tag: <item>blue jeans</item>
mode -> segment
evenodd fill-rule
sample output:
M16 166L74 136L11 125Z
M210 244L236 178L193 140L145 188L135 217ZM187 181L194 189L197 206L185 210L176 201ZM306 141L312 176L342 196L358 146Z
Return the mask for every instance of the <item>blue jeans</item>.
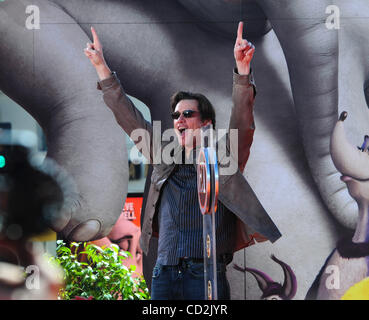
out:
M151 290L151 299L156 300L205 300L204 275L204 267L203 263L194 262L192 259L183 259L178 265L172 266L161 265L161 264L157 262L153 270ZM217 263L217 274L218 296L218 300L230 300L230 289L228 281L226 277L226 267L225 263Z

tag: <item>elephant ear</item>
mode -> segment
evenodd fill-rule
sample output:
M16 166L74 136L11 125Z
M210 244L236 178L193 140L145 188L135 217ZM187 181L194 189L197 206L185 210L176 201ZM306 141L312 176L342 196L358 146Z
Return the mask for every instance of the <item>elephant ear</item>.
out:
M259 287L262 291L264 293L274 281L266 274L256 269L246 267L244 268L241 267L236 264L234 264L233 267L237 270L243 272L248 272L252 274L255 278L257 282Z
M287 300L291 300L295 295L297 290L297 282L296 277L291 267L282 261L278 259L273 255L271 255L271 258L282 267L284 274L284 282L282 287L282 291L285 296L286 301Z

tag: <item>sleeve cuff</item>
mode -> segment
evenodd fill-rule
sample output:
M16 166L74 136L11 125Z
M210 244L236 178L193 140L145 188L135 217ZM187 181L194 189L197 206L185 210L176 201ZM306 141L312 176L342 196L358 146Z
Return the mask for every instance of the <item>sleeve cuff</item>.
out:
M104 91L112 87L117 83L119 83L119 79L118 79L115 71L113 71L110 77L103 80L97 82L97 89L100 90Z
M250 69L250 73L247 75L240 75L239 76L238 71L236 67L233 70L233 84L236 85L244 85L248 87L250 87L252 86L254 90L254 96L256 96L256 87L253 75L253 73L252 69Z

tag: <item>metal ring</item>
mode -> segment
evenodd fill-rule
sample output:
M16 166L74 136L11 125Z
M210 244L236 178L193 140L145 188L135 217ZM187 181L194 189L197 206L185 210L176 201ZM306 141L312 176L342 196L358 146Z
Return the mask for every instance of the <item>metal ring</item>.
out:
M212 300L212 285L210 280L208 280L208 300Z
M209 163L209 153L207 148L202 148L199 153L198 160L197 172L197 176L198 196L200 209L202 214L207 214L211 212L211 171Z
M210 167L211 167L211 186L212 194L211 192L212 197L211 202L212 200L211 208L211 212L215 213L217 209L218 196L219 192L219 175L216 152L214 148L210 148L209 152L211 156L212 160Z
M206 241L206 248L207 258L210 258L211 254L211 242L209 234L207 234Z

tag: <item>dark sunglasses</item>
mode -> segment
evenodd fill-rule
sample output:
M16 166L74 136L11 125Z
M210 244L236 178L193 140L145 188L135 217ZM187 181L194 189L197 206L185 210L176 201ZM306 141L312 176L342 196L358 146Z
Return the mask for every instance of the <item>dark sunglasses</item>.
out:
M184 110L182 113L185 119L186 118L190 118L194 116L194 114L199 113L199 111L191 110ZM178 111L171 113L171 115L172 119L176 120L177 119L180 117L181 113Z

